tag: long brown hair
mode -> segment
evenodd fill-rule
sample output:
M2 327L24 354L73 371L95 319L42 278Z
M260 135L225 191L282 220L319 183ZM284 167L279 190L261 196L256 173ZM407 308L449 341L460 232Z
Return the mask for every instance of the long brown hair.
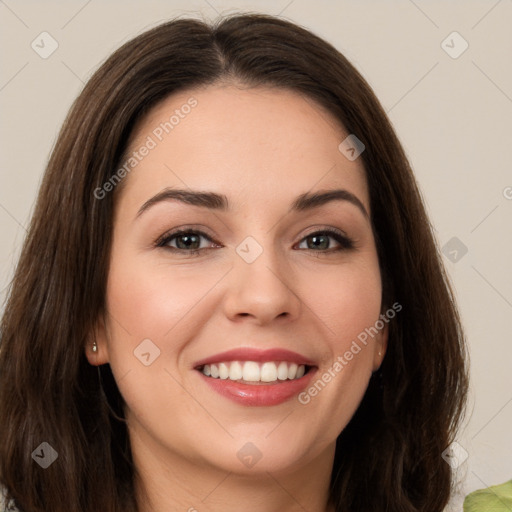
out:
M123 402L107 363L99 368L89 365L83 350L104 310L115 192L98 199L95 194L119 167L134 127L151 108L172 93L231 79L250 87L269 86L293 90L329 109L347 131L363 141L366 150L361 154L369 186L373 226L383 282L383 304L399 303L404 308L389 325L389 348L380 370L374 375L357 412L337 440L330 495L337 511L441 512L451 495L452 471L441 455L453 440L464 411L468 384L465 340L453 295L411 167L383 109L363 77L333 46L298 25L269 15L247 14L228 17L211 24L191 19L176 19L160 25L131 40L110 56L91 78L69 112L46 170L32 220L11 287L1 326L0 375L0 481L25 512L105 512L136 511L133 466L128 435L123 419ZM35 463L30 454L44 441L58 452L58 460L45 470Z

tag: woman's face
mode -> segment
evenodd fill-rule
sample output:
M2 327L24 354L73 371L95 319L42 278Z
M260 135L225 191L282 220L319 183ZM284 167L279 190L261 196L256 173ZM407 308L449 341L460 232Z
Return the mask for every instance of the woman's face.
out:
M337 436L351 419L365 392L372 372L378 368L384 356L387 333L386 325L374 335L381 310L381 282L376 248L369 218L369 195L361 158L349 159L338 147L347 136L333 117L316 103L293 92L263 88L244 90L231 86L213 86L172 95L149 113L137 128L128 150L123 187L116 203L105 320L100 320L97 355L87 352L91 364L109 363L126 405L126 415L136 458L142 455L163 461L182 460L237 473L290 470L312 460L331 460Z

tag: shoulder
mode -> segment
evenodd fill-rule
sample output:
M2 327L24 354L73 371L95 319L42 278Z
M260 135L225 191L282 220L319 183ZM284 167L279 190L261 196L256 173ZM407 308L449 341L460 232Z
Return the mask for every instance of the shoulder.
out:
M6 490L4 486L0 484L0 512L19 512L19 509L14 505L14 501L7 498Z

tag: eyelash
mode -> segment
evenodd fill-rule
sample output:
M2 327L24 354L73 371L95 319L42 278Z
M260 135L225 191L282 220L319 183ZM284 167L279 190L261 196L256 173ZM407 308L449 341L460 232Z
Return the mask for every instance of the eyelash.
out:
M172 252L184 252L188 256L193 256L198 254L205 250L212 249L211 247L187 250L173 247L166 246L170 241L180 235L187 234L192 234L201 236L213 242L213 240L205 233L199 230L183 228L163 235L155 242L155 247L163 248L171 251ZM335 239L340 245L338 248L318 251L313 249L304 249L314 253L323 254L327 254L337 253L344 250L350 250L355 248L354 242L341 231L333 228L328 228L310 233L301 239L300 243L306 239L313 236L327 235Z

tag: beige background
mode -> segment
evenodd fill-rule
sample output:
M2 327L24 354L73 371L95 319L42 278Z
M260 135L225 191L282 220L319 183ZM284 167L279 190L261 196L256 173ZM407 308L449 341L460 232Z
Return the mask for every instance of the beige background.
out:
M470 456L459 467L461 484L452 509L460 510L460 496L475 489L512 479L512 339L509 328L512 311L512 160L510 148L512 140L512 1L357 1L297 0L264 1L214 0L45 2L0 0L1 75L0 80L1 135L0 168L0 299L2 306L46 162L66 112L93 70L120 44L161 21L177 15L189 15L211 19L224 12L251 10L277 14L310 28L342 51L365 76L388 112L417 174L441 247L456 236L469 250L455 262L445 257L446 266L456 288L471 350L472 392L467 423L458 441ZM49 32L60 46L51 56L44 60L30 46L43 30ZM470 46L457 59L450 57L440 44L456 30ZM453 52L461 49L463 42L452 36L446 42Z

